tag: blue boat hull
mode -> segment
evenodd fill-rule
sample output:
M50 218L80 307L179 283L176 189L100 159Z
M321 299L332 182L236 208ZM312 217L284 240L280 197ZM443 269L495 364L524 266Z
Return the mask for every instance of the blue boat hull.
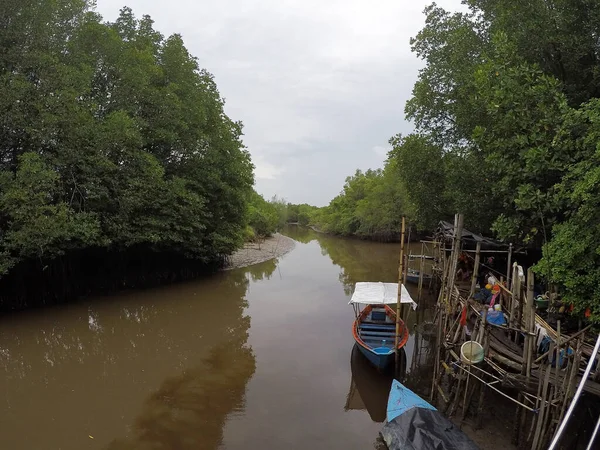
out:
M387 354L379 354L362 346L357 342L356 346L364 356L368 359L370 363L374 365L377 369L382 370L386 369L390 364L394 362L395 356L393 351Z
M419 273L418 271L414 271L412 272L408 272L406 276L406 281L407 283L418 284L419 280ZM423 279L423 283L426 284L430 283L432 277L428 274L424 274Z

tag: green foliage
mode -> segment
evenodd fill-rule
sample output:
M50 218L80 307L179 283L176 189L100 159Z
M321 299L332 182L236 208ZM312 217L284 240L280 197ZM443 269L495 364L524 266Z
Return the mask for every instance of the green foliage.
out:
M551 280L563 286L565 299L575 305L578 312L590 308L592 320L600 323L600 292L598 288L600 281L600 224L599 220L600 202L600 100L595 99L568 114L557 139L562 148L568 149L573 162L568 168L567 172L555 190L557 199L561 206L566 218L554 226L552 238L543 248L543 257L536 268L538 273L549 276Z
M287 223L300 224L298 225L307 226L311 223L313 218L315 214L319 208L311 205L305 204L296 205L292 204L287 204Z
M418 130L426 131L432 140L439 145L446 147L460 146L464 140L469 138L477 118L477 106L472 97L474 81L472 76L477 66L483 59L483 53L487 46L487 31L484 25L477 21L477 13L450 13L435 4L426 7L424 13L426 17L425 26L411 42L413 52L426 62L413 89L413 97L407 102L405 110L407 118L414 121Z
M269 202L276 212L278 219L277 224L277 228L280 229L289 221L289 216L288 203L282 198L276 197L278 196L273 196Z
M426 25L412 42L413 50L426 61L406 108L407 117L415 122L417 134L412 137L391 139L394 147L391 157L396 159L410 199L414 205L416 222L424 227L438 218L458 211L465 213L467 226L483 232L492 230L501 238L543 248L544 257L536 267L539 273L562 285L565 298L573 302L578 310L591 309L593 321L600 317L600 300L597 291L600 275L597 271L600 244L597 220L599 216L598 191L598 106L596 98L600 96L600 72L598 68L600 3L578 0L516 2L508 0L467 0L468 12L452 14L434 4L426 9Z
M545 227L550 227L558 219L556 206L553 200L555 196L554 188L561 178L569 162L570 155L562 149L554 148L554 139L558 126L569 109L557 79L546 75L537 68L520 60L504 35L500 34L494 38L495 52L486 64L482 64L475 74L477 89L476 94L486 109L480 125L474 129L473 138L490 169L490 174L494 180L492 188L500 214L494 225L494 229L501 238L529 242Z
M247 204L254 180L250 156L241 141L242 125L228 118L212 75L199 67L196 58L190 55L179 35L163 38L147 15L138 20L130 9L124 8L115 23L102 23L102 17L92 12L93 2L85 0L65 0L45 2L11 0L0 5L0 127L0 275L21 261L36 259L45 262L69 251L98 247L121 252L133 247L169 252L211 263L221 260L242 244L248 219Z
M319 210L313 214L312 222L323 231L335 234L385 240L396 238L399 232L402 216L408 213L410 207L404 187L399 181L396 164L388 164L384 170L369 170L365 172L357 171L355 175L347 178L343 191L326 207Z
M250 200L248 208L248 225L252 228L255 238L263 239L272 235L278 228L280 221L280 217L278 208L274 202L268 202L260 195L254 191L253 191L250 197Z
M76 212L63 201L55 201L56 196L60 195L58 175L47 166L39 155L32 153L21 154L19 167L15 175L5 172L0 180L0 205L4 218L10 225L3 234L1 244L6 258L3 264L5 270L21 259L29 258L50 259L62 254L68 249L97 244L100 233L100 225L97 217L94 213Z
M392 149L389 155L389 161L396 165L399 180L406 186L406 190L414 211L414 221L419 229L431 229L441 218L446 218L450 213L443 198L445 179L445 173L443 163L443 153L441 147L432 143L426 136L412 134L405 137L398 135L392 138L390 142Z
M586 0L565 0L516 2L509 0L468 0L471 9L478 18L479 23L485 24L489 35L503 33L509 37L515 48L515 53L523 57L525 61L537 65L547 74L559 80L563 91L569 100L570 106L577 106L590 99L600 96L600 72L598 68L600 44L597 38L600 32L600 2Z

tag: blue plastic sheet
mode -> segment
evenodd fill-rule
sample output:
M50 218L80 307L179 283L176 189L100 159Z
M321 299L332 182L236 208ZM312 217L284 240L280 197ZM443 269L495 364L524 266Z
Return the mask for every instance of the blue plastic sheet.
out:
M493 311L488 311L487 316L487 322L491 324L498 325L505 325L506 321L504 315L502 311L498 311L492 310Z
M394 379L388 399L387 422L380 433L390 450L478 450L477 446L459 429L432 406L409 389Z
M403 414L409 410L416 407L434 410L436 409L431 405L409 389L401 384L397 380L393 380L392 385L388 399L387 416L388 423L392 421L397 417Z

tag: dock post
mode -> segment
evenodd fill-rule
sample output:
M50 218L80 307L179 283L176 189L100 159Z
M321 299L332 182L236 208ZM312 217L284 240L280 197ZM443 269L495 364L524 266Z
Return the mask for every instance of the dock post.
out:
M509 325L514 328L518 328L515 322L517 295L516 291L520 288L518 282L518 272L517 263L515 262L513 267L513 271L512 275L511 282L509 286L511 293L511 301L509 313L510 313L509 320Z
M399 271L398 290L397 297L396 320L395 351L395 363L396 375L400 374L399 373L400 363L400 356L398 351L399 339L400 335L401 307L401 298L403 278L404 270L403 271L404 257L404 250L405 228L405 217L402 217L401 236L401 242L399 264Z
M476 249L476 253L474 265L474 269L472 277L470 293L469 297L471 298L474 296L475 292L476 284L479 274L480 256L481 246L481 242L478 241L477 244Z
M424 254L425 245L426 244L422 243L421 250L421 258L419 271L418 292L418 301L420 302L422 296L423 280L425 263Z
M527 272L527 314L526 329L528 333L526 339L527 353L526 365L527 363L526 374L527 378L530 378L533 359L534 341L535 341L531 334L535 332L535 319L534 288L535 283L533 270L530 267Z
M511 242L509 245L508 255L507 266L506 281L506 285L509 289L510 287L511 273L511 265L512 259L513 245Z

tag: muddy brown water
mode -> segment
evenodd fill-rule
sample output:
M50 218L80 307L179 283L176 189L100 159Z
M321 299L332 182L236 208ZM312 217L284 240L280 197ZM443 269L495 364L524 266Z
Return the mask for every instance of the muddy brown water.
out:
M385 415L385 403L392 376L375 372L353 348L351 329L353 313L348 303L353 284L359 281L397 282L399 245L340 239L293 227L284 233L299 241L294 250L281 258L247 268L233 270L189 283L86 300L65 306L0 317L0 448L10 450L116 450L149 449L171 450L254 449L364 449L383 448L377 437ZM404 380L409 387L423 395L431 385L432 338L427 322L431 320L431 299L426 297L407 321L412 335L406 347ZM420 244L411 250L419 254Z

